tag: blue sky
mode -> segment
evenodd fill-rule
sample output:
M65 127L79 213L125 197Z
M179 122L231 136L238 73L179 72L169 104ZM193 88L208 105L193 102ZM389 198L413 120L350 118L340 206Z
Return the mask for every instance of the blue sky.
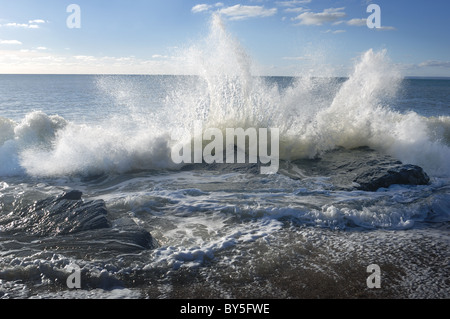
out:
M0 73L108 73L145 74L182 73L184 69L180 51L204 39L208 32L210 17L214 12L221 16L229 32L240 42L257 66L258 73L270 75L291 75L320 73L325 69L337 75L346 75L357 57L369 49L379 50L386 49L390 58L407 76L450 76L450 0L421 1L407 0L282 0L278 1L260 0L213 1L201 0L38 0L0 0ZM368 29L366 22L368 17L367 8L373 2L381 7L381 29ZM66 21L70 14L65 9L72 3L80 6L81 28L68 28Z

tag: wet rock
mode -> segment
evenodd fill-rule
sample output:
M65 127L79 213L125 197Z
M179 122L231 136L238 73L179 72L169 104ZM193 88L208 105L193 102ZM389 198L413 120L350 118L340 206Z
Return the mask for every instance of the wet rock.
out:
M26 239L36 247L49 247L72 250L93 248L95 250L128 252L134 250L155 248L158 244L149 232L133 223L118 225L113 225L108 218L108 213L104 200L83 201L82 192L74 190L57 196L53 196L22 207L17 207L14 212L6 215L0 215L0 234L7 234L19 239Z
M141 250L146 250L153 249L159 246L157 242L148 231L135 225L134 227L98 229L94 231L87 231L63 236L42 238L34 242L29 246L32 248L53 251L61 251L83 258L87 256L104 257L111 257L117 254L132 253Z
M63 235L77 233L83 231L92 230L111 227L111 225L107 217L107 209L103 200L84 201L81 199L82 193L78 191L70 191L58 196L54 196L41 200L37 201L31 205L20 208L11 216L13 220L5 226L5 231L20 232L25 232L30 235L46 236Z
M332 189L353 190L376 191L381 188L386 188L395 184L406 185L427 185L430 180L428 176L421 167L414 165L404 164L391 156L378 152L367 147L361 147L354 149L339 149L325 153L319 158L298 160L288 164L280 169L280 173L295 179L303 179L311 177L326 177L330 184Z
M387 169L369 168L358 175L353 181L358 184L357 189L368 191L375 191L381 188L386 188L392 185L398 184L403 185L427 185L430 180L428 176L421 167L414 165L408 165L399 164Z

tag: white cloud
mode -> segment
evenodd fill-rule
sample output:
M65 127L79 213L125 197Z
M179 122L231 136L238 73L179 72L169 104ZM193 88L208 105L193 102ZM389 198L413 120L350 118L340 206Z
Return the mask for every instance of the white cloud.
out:
M277 13L277 8L267 9L261 6L244 5L238 4L233 6L221 8L217 12L227 17L231 20L242 20L250 18L259 17L266 17L271 16ZM218 2L213 5L207 4L198 4L191 8L191 12L196 13L206 12L210 11L215 8L219 8L224 6L223 2Z
M198 13L211 10L212 9L215 7L222 7L224 4L220 2L217 2L217 3L213 5L205 4L198 4L194 6L191 10L194 13Z
M220 13L230 18L230 20L242 20L250 18L261 17L267 17L275 15L277 12L276 8L267 9L262 6L252 6L242 5L238 4L233 6L224 8L219 10L219 14Z
M19 28L32 29L38 29L39 27L39 25L35 24L31 24L17 23L13 22L15 23L8 23L1 25L0 26L5 27Z
M184 61L176 57L169 56L166 58L154 59L143 59L132 56L103 56L81 55L54 54L49 51L34 50L4 49L0 49L0 74L194 74L195 70L189 68Z
M203 4L199 4L197 5L196 5L190 10L194 13L201 13L199 12L207 11L213 7L211 5Z
M392 26L383 26L379 28L376 28L376 30L385 31L389 31L396 30L396 28Z
M76 56L72 56L77 60L86 61L94 61L97 59L93 56L79 55Z
M284 9L284 12L289 13L299 13L304 11L308 11L310 9L306 9L302 7L297 7L295 8L288 8Z
M327 22L334 22L346 16L345 12L342 11L346 8L343 7L339 8L330 8L326 9L322 12L318 13L310 12L305 12L297 16L294 20L299 20L298 25L321 25Z
M167 59L170 57L166 55L155 54L151 56L153 57L151 58L156 59Z
M0 44L11 45L20 45L23 43L17 40L0 40Z
M35 49L37 50L43 50L41 51L45 50L48 50L48 48L43 46L40 46Z
M450 61L441 61L433 60L430 60L423 62L418 65L420 67L433 67L446 68L450 68Z
M38 29L40 28L39 24L44 24L48 22L42 19L36 19L32 20L29 20L28 23L22 23L10 22L2 24L0 24L0 27L14 28L33 29Z
M300 56L296 57L284 57L281 59L285 60L302 61L311 60L311 58L307 56Z
M29 20L28 23L29 24L42 24L46 23L46 21L41 19L37 19L33 20Z
M362 19L355 18L346 22L347 25L354 26L367 26L367 19L361 18Z
M367 19L363 18L355 18L344 22L348 25L353 26L358 26L367 27ZM383 26L379 28L376 28L376 30L383 31L397 30L395 29L397 28L390 26ZM339 21L333 24L336 25L342 23L343 23L343 21Z
M288 1L277 1L276 4L280 6L287 7L294 7L300 4L304 4L311 3L312 0L292 0Z
M335 34L344 33L347 31L345 30L340 29L338 30L333 30L329 29L323 32L326 33L330 33Z

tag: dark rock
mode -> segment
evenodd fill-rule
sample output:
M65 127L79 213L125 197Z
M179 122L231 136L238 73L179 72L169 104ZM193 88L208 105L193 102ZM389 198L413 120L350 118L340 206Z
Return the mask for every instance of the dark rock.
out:
M6 227L16 232L20 231L32 235L46 236L71 234L83 231L92 230L111 227L111 225L107 218L107 209L103 200L83 201L81 198L82 193L78 191L72 191L56 197L51 197L38 201L31 205L23 208L18 211L15 220Z
M325 153L319 158L298 160L285 165L281 167L280 172L281 173L295 179L301 179L318 176L323 177L327 177L332 189L375 191L381 188L386 188L392 185L398 184L405 185L427 185L430 180L428 176L421 167L413 165L405 164L388 155L380 153L367 147L363 147L355 149L339 149Z
M110 228L100 229L93 231L88 231L56 237L44 238L34 242L31 247L37 249L52 250L58 250L72 253L70 254L80 255L80 257L92 255L98 257L101 255L106 256L116 255L118 253L130 253L141 250L153 249L159 246L157 242L149 232L142 228L135 226L134 227L116 228Z
M82 201L82 191L70 191L58 196L53 196L23 207L18 207L10 214L0 216L0 233L11 235L21 239L26 238L29 242L33 243L32 247L68 249L74 251L80 249L85 252L87 248L99 251L113 251L128 252L141 249L153 249L159 245L149 232L138 226L132 221L125 224L113 226L108 219L108 213L104 200Z
M421 167L414 165L406 165L398 164L398 165L386 170L383 169L371 168L357 176L353 181L360 185L357 188L361 190L370 191L375 191L381 188L386 188L394 184L409 185L427 185L430 180L428 176Z

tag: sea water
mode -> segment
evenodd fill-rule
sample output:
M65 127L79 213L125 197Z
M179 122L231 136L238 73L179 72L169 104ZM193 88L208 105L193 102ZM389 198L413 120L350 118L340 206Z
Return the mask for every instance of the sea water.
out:
M253 75L252 60L217 18L213 18L209 36L181 53L195 73L189 76L155 75L0 75L0 288L0 298L309 298L349 297L449 298L450 144L450 79L404 79L388 59L388 52L368 50L359 57L348 77L262 77ZM104 251L104 243L95 241L86 246L57 246L61 239L56 235L43 239L48 245L44 247L21 231L8 235L2 231L1 218L15 214L18 207L73 189L83 191L83 200L104 199L113 228L131 222L149 231L159 244L156 249L122 253ZM249 166L234 167L215 165L175 165L171 159L171 133L175 130L190 130L196 121L206 128L279 128L281 170L277 174L263 175ZM420 165L430 177L430 185L414 186L396 185L373 192L338 187L330 174L312 174L307 161L325 159L332 164L338 150L351 150L366 147L409 164ZM81 270L82 290L69 289L65 282L70 264L76 264ZM382 289L371 289L366 285L367 265L380 265Z

